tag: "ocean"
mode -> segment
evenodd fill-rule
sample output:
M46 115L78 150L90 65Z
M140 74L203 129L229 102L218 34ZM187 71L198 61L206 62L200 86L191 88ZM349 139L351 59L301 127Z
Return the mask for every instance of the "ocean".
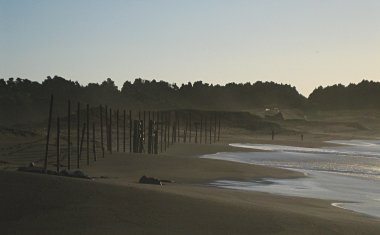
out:
M268 166L288 169L301 172L305 174L305 178L287 179L275 179L267 178L258 180L246 181L219 180L211 183L213 186L243 190L250 190L292 196L324 199L332 201L331 205L380 218L380 140L335 140L327 142L338 145L333 147L310 148L280 145L263 144L237 143L230 144L231 146L243 148L249 148L263 151L253 152L238 152L220 153L202 156L202 158L215 159Z

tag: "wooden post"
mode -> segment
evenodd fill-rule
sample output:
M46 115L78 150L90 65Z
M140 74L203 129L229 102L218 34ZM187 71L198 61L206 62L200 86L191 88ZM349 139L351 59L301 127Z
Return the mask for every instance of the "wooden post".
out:
M67 124L68 132L67 136L68 150L68 162L68 166L67 167L69 171L71 167L71 142L70 144L71 138L71 107L71 102L72 101L68 100L68 114L67 119L68 123Z
M116 130L117 128L116 132L116 136L117 148L117 152L119 152L119 110L117 110L116 113Z
M50 133L52 117L53 101L53 96L52 94L50 99L49 116L48 123L47 136L45 152L44 167L45 173L47 173L47 169L48 155L48 149L49 145Z
M123 152L127 151L126 150L126 111L124 108L123 113Z
M77 106L77 168L81 167L80 166L80 162L79 164L80 158L80 104L78 101Z
M104 159L104 142L103 137L104 139L103 134L103 113L102 106L100 106L100 124L101 140L101 144L102 156Z
M199 131L200 135L200 142L198 143L202 144L202 139L203 125L203 118L201 114L200 128L200 133Z
M105 109L105 119L106 135L106 143L107 151L109 151L109 129L108 114L108 107L106 104Z
M190 110L189 117L189 143L191 143L191 138L192 136L191 137L192 132L192 128L191 121L192 123L191 118L191 112Z
M210 120L209 124L210 122L209 129L209 144L211 144L212 138L212 118L211 113L209 118Z
M218 141L220 141L220 136L221 122L221 115L219 112L219 116L218 114L219 118L218 127Z
M186 118L185 118L184 122L185 126L183 132L183 142L186 143L187 129L187 127L188 123L186 122L188 122Z
M171 112L169 112L168 115L168 128L167 132L168 130L167 137L167 147L171 146L170 145L170 138L171 124Z
M145 145L145 141L146 137L147 137L149 140L149 130L150 126L149 128L150 123L149 125L151 118L151 111L148 111L148 115L147 124L144 129L145 134L144 143ZM148 128L148 130L145 129ZM149 149L149 148L150 147L146 148ZM147 136L145 135L148 135L148 137Z
M180 140L180 114L176 112L177 124L176 123L177 133L177 141L179 144Z
M173 122L171 122L172 126L171 124L171 130L172 134L171 138L172 144L176 142L177 138L176 140L177 136L176 125L177 122L176 117L176 113L174 112Z
M92 138L93 146L93 153L95 163L97 161L96 150L96 144L95 140L96 142L95 135L96 137L95 130L95 123L93 123L92 128L92 133L93 131L92 135L93 134Z
M157 112L155 125L154 132L154 154L158 154L158 127L159 113Z
M198 123L194 123L195 127L195 143L198 143Z
M143 132L144 146L146 142L145 138L146 140L146 112L144 109L143 114Z
M214 144L216 142L216 138L217 128L217 117L215 112L214 115Z
M152 152L152 137L153 121L151 120L149 120L148 131L148 154L151 154Z
M272 130L271 132L272 140L274 140L275 133L273 129Z
M81 159L83 146L84 138L86 127L86 123L84 123L83 126L82 130L82 134L80 146L79 156L78 163L78 168L80 168L80 163L79 163Z
M61 118L57 117L57 141L56 139L57 143L56 142L57 146L57 150L56 148L57 152L57 175L59 174L60 170L60 119Z
M87 129L86 141L86 145L87 153L86 151L87 157L87 165L89 165L90 161L90 149L89 151L90 146L89 141L90 141L89 134L89 118L90 120L89 115L89 104L87 104L86 107L86 121L87 125L86 123L87 128L86 131Z
M152 127L151 134L151 154L154 154L154 146L155 142L154 144L155 138L155 118L156 116L155 111L152 111L152 125L151 129Z
M138 122L138 147L139 151L138 151L139 153L143 153L144 149L143 132L143 122L144 121L140 120Z
M138 149L139 145L138 140L138 134L139 136L138 129L138 125L139 121L138 120L134 120L133 123L133 130L134 128L133 135L133 152L135 153L139 152Z
M172 138L172 144L176 142L177 140L177 132L176 128L177 120L177 113L175 110L173 120L171 128L172 135L171 140Z
M163 120L164 117L162 112L161 111L160 120L160 151L162 154L163 150L163 122L164 118Z
M165 121L164 126L164 151L166 151L167 143L167 114L165 111L164 115L165 113L164 119L164 123Z
M109 148L110 148L109 150L112 155L112 146L113 148L112 143L112 110L110 107L110 112L109 116L110 114L109 121L109 134L110 144Z
M130 149L130 154L132 151L132 112L133 111L129 110L129 143L130 141L129 145Z
M205 140L204 143L207 144L207 116L206 114L204 124L205 128L205 132L204 137Z

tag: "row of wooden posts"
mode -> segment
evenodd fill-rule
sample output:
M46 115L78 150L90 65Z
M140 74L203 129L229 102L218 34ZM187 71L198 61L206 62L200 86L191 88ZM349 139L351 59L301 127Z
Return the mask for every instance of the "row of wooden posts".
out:
M180 134L180 118L179 111L158 111L154 112L138 111L138 120L133 120L131 109L128 116L126 110L122 110L122 117L117 109L116 112L107 106L99 106L100 132L100 141L96 141L96 126L94 121L90 127L90 106L86 104L86 120L81 126L81 106L78 101L76 114L77 122L77 144L77 156L76 167L80 169L80 160L82 159L83 145L86 137L86 155L87 165L90 165L90 129L92 129L92 144L93 160L97 162L97 154L96 149L100 148L102 157L106 156L104 151L113 152L113 133L114 125L112 122L116 117L116 151L120 153L120 121L122 121L122 152L127 152L126 142L127 140L127 120L129 125L129 152L155 154L165 151L173 144L181 141ZM188 111L186 116L183 120L183 127L182 142L187 143L212 143L220 140L221 120L221 114L216 112L208 112L207 115L201 115L197 122L192 119L192 112ZM71 158L71 120L72 118L71 101L68 99L67 108L67 169L70 169L72 165ZM49 114L44 164L44 168L47 172L49 145L51 130L53 110L53 94L50 100ZM61 134L61 120L57 116L57 134L56 138L57 172L60 172ZM195 135L191 133L195 130Z

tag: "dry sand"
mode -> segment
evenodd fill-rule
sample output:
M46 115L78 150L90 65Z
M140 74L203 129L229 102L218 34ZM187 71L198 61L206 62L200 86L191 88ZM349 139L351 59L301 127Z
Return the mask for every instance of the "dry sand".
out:
M266 177L302 177L299 173L274 168L198 158L201 154L229 151L248 151L230 147L224 143L211 145L179 144L175 145L164 155L155 156L151 155L117 154L107 155L83 170L90 175L97 177L93 180L87 180L0 170L0 234L380 234L380 220L338 208L332 207L328 201L281 196L255 192L248 192L210 187L206 184L217 179L238 179L245 180ZM138 179L143 175L173 180L177 182L162 186L137 184ZM321 144L317 141L311 141L300 144L310 146Z

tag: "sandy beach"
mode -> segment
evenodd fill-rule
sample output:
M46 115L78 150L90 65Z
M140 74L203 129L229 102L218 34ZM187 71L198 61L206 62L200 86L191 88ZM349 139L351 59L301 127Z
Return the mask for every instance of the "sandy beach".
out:
M282 196L265 193L216 188L206 185L217 179L248 180L270 177L276 178L303 177L300 173L275 168L199 158L202 154L233 151L253 151L230 147L225 143L211 145L177 144L170 148L168 152L159 156L115 153L100 159L83 170L95 179L90 180L17 172L9 170L1 170L0 184L2 189L0 197L1 234L378 234L380 223L378 219L331 206L329 201ZM173 183L167 183L162 186L139 184L138 180L143 175L176 181ZM318 145L311 141L306 145Z

